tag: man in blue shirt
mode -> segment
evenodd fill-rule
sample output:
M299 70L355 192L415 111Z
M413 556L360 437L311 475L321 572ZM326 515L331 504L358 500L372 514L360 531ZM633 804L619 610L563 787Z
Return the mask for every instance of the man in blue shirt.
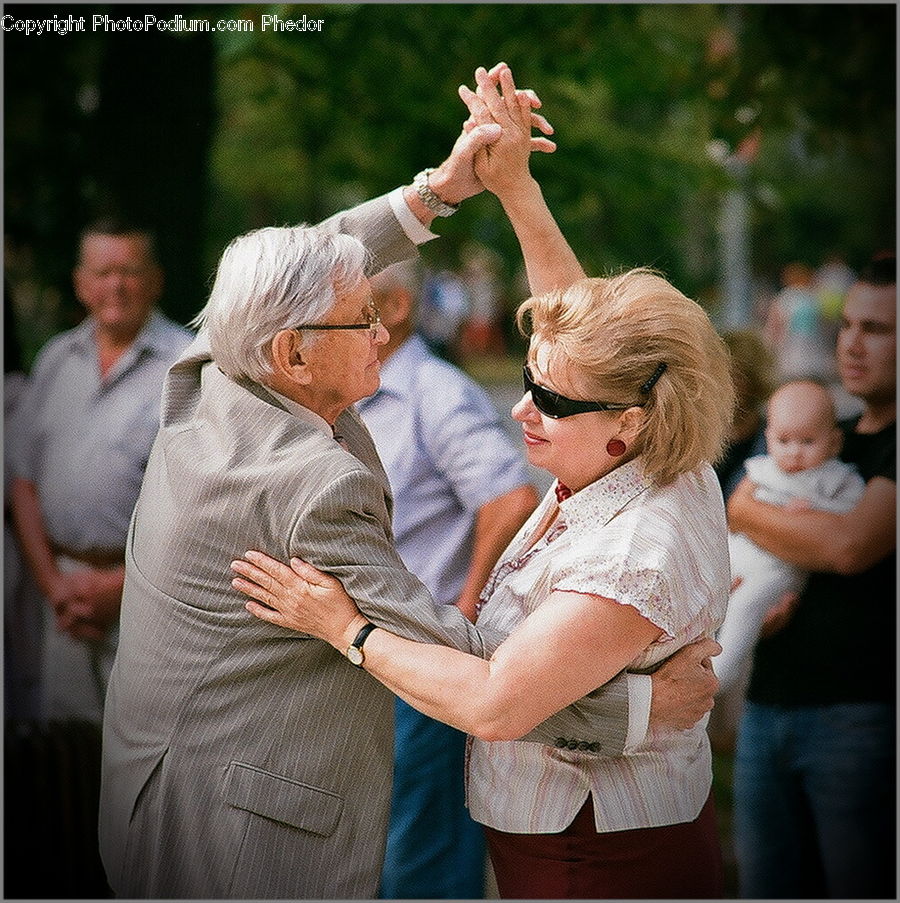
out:
M372 280L373 296L391 340L380 348L381 388L358 405L387 472L394 497L393 524L397 547L406 566L427 586L437 604L455 604L474 620L478 597L498 557L536 505L538 499L521 454L509 438L487 393L457 368L436 357L413 330L419 287L413 262L394 265ZM396 703L395 771L390 826L380 894L383 899L477 899L483 897L485 851L481 827L471 820L465 808L463 787L465 736L459 731L428 718L398 699Z

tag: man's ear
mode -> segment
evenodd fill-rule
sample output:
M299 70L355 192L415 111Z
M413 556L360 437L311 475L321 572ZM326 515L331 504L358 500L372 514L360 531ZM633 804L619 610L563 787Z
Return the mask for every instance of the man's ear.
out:
M412 293L403 286L393 286L378 294L375 300L381 314L382 322L389 331L398 327L410 318L414 301Z
M84 283L86 278L84 269L82 264L78 263L72 270L71 274L74 293L77 300L84 306L83 298L85 293Z
M302 348L302 338L296 330L282 329L271 340L270 351L273 373L278 379L285 379L297 385L308 385L313 378L305 355Z
M155 263L150 263L148 272L146 276L148 294L153 300L153 304L157 303L161 296L165 287L165 275L161 266Z

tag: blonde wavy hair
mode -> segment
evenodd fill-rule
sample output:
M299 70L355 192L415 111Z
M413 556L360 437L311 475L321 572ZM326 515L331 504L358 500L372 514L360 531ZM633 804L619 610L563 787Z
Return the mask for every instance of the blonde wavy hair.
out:
M705 311L652 269L636 268L615 277L582 279L566 288L531 298L520 304L516 317L521 333L549 346L549 367L578 375L586 398L614 402L644 402L645 417L636 441L647 475L659 485L671 483L678 475L693 471L704 462L714 463L722 454L735 403L728 348L713 327ZM646 396L638 391L663 362L667 367Z

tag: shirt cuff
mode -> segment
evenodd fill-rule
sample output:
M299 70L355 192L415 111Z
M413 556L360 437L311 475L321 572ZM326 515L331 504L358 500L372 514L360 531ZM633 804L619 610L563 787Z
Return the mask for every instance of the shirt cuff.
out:
M627 754L631 752L646 739L649 723L652 689L652 681L649 675L626 673L626 682L628 694L628 727L623 752Z
M403 186L395 189L388 194L388 199L394 213L404 232L413 244L420 245L439 236L424 226L418 218L410 209L403 196Z

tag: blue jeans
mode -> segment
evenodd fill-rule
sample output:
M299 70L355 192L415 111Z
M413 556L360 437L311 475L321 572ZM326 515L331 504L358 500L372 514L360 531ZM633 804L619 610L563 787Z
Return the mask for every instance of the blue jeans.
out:
M746 898L779 899L790 898L895 898L895 722L893 705L873 703L789 708L747 703L738 733L734 772L734 825L740 896Z
M481 899L484 895L486 849L483 828L469 817L464 800L465 734L423 715L398 699L396 705L395 769L387 847L379 894L381 899Z

